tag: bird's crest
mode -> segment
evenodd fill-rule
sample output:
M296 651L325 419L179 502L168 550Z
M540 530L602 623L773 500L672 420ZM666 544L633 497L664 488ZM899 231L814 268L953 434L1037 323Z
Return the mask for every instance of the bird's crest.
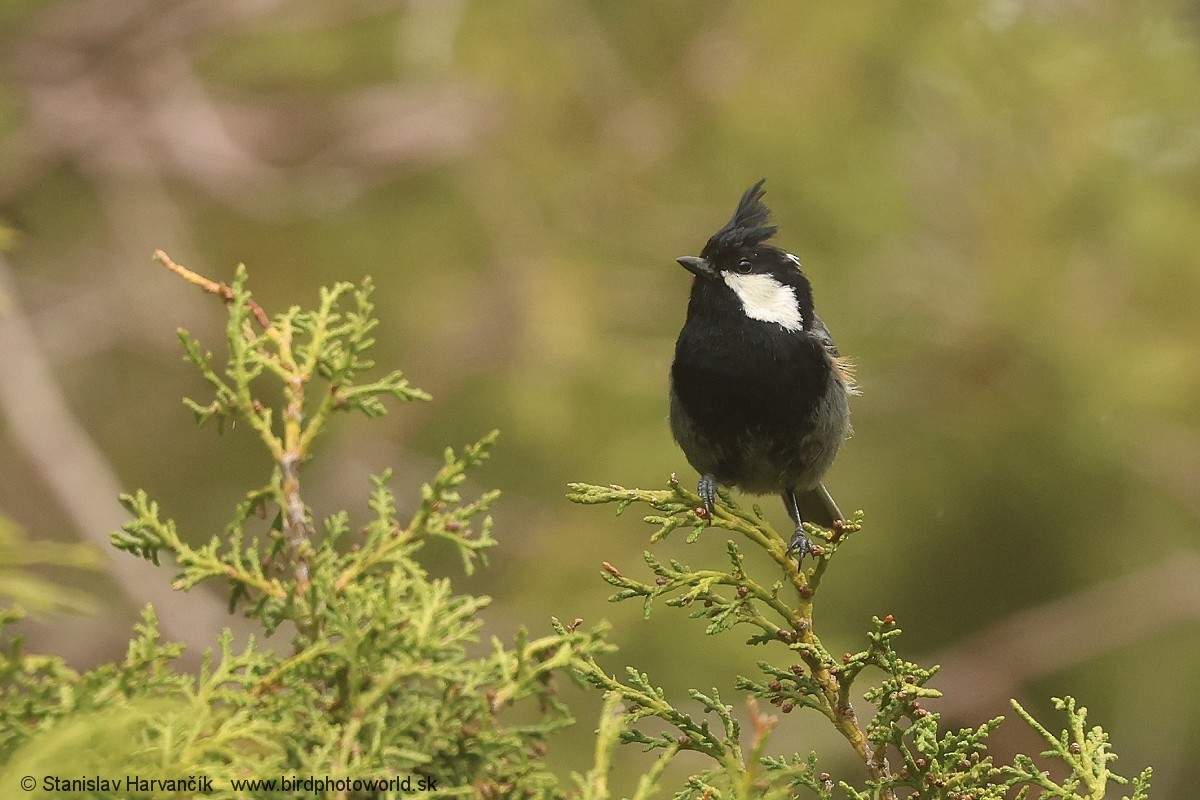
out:
M763 188L765 177L744 192L733 216L728 223L714 234L707 243L703 255L710 256L714 251L735 250L745 247L756 247L771 238L778 230L776 226L769 224L770 211L761 200L765 193Z

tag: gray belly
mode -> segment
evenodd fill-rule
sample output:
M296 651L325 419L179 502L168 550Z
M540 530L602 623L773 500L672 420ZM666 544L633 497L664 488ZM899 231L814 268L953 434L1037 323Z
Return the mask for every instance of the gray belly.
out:
M842 443L851 433L846 389L831 369L827 389L818 405L805 417L785 426L732 425L718 437L697 430L680 406L678 399L672 391L670 420L673 433L692 466L701 474L712 473L719 483L737 487L750 494L773 494L792 487L802 491L815 488L831 465Z

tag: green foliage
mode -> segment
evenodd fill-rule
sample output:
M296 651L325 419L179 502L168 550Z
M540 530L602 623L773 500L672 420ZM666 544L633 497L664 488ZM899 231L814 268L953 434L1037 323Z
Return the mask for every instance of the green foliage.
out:
M1070 775L1060 782L1053 781L1046 772L1038 770L1031 758L1020 755L1015 758L1013 766L1005 771L1020 783L1039 787L1044 790L1043 797L1072 798L1080 796L1102 797L1109 781L1124 785L1132 783L1133 793L1129 800L1147 800L1152 770L1145 768L1132 782L1110 771L1107 765L1116 758L1109 745L1107 733L1097 726L1085 730L1086 708L1077 707L1073 697L1054 698L1055 708L1065 712L1068 719L1068 727L1056 737L1014 700L1012 704L1018 715L1047 741L1050 747L1042 756L1063 761L1070 769Z
M291 309L270 319L253 303L241 268L231 286L205 285L228 301L227 357L222 365L182 330L184 349L215 391L211 403L188 401L199 422L249 423L275 462L271 477L237 506L225 532L196 547L143 491L121 497L132 519L111 537L116 547L157 563L165 551L180 568L173 585L183 591L212 580L226 584L231 608L258 622L266 635L288 632L292 644L281 653L253 639L238 646L227 631L194 676L177 668L183 646L161 641L154 609L147 608L124 661L77 674L57 658L32 655L8 631L0 673L0 750L6 786L25 776L133 775L145 780L212 779L212 797L292 796L296 793L234 787L234 779L291 776L359 779L425 778L446 794L543 796L556 793L557 779L542 763L547 736L573 720L555 694L555 678L608 651L603 630L558 625L551 634L534 638L521 631L509 645L494 638L482 649L480 611L490 599L456 594L447 579L432 580L416 558L426 540L441 539L457 549L470 572L495 544L487 512L499 493L489 491L469 500L460 493L468 472L488 458L495 432L458 451L446 450L443 467L421 490L419 506L402 520L386 474L372 479L366 522L356 523L345 510L328 514L318 523L301 495L299 469L334 412L356 409L372 417L384 412L381 398L424 399L398 372L362 383L373 328L368 283L323 291L316 312ZM321 792L325 796L400 796L406 792L394 787L365 793ZM263 399L271 379L282 386L280 408L271 408ZM115 791L97 790L96 797L155 793L122 785ZM348 295L355 310L338 311Z
M1110 785L1130 783L1107 768L1113 758L1106 733L1097 727L1085 731L1085 712L1070 697L1054 702L1068 717L1068 728L1056 737L1014 702L1017 713L1052 745L1041 757L1061 761L1070 774L1056 782L1028 756L1016 755L1012 765L998 766L987 752L987 740L1004 718L991 719L974 729L947 730L923 704L942 695L928 684L938 671L903 659L894 646L900 632L891 616L873 619L863 650L833 658L816 633L813 601L826 570L848 534L861 530L861 513L834 532L808 527L818 547L816 565L801 569L787 552L787 540L772 528L757 507L747 512L724 494L710 519L697 496L672 477L667 491L652 491L571 483L568 498L582 504L616 503L618 515L635 502L646 504L655 512L643 518L657 529L650 539L657 542L679 528L692 528L685 541L692 543L712 528L727 530L767 552L780 574L770 582L749 575L737 540L727 540L728 565L718 569L694 569L673 559L665 563L647 551L643 557L655 577L653 584L636 580L606 561L601 577L619 590L610 597L613 602L641 598L648 616L656 599L706 621L705 635L720 635L741 624L751 629L746 645L783 650L778 661L759 660L760 677L737 677L732 688L741 693L754 729L747 743L733 709L715 688L708 692L689 690L689 699L704 710L700 716L681 710L644 673L629 667L623 680L609 674L590 656L580 676L624 701L622 741L662 752L662 761L685 749L706 755L714 766L692 775L675 797L794 797L800 786L821 800L839 795L855 800L914 798L949 800L999 800L1028 797L1035 788L1049 797L1099 799ZM860 757L866 770L863 779L837 781L819 768L817 754L778 756L767 753L767 737L782 718L760 712L763 703L775 706L785 715L800 707L821 713ZM1132 800L1147 799L1151 772L1148 768L1132 781ZM859 694L874 708L870 720L862 724L850 700ZM669 726L651 733L644 723L652 719Z

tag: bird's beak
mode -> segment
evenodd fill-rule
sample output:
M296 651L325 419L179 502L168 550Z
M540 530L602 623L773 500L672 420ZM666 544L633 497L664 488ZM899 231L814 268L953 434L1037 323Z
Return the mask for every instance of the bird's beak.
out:
M676 259L679 264L698 277L706 278L714 276L714 271L710 262L703 258L691 256L684 256Z

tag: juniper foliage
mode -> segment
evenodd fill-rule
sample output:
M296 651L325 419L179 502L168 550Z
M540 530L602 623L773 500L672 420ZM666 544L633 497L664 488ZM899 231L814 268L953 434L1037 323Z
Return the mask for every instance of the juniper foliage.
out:
M237 645L227 631L194 675L176 666L183 646L161 640L155 611L147 606L123 661L79 674L57 657L31 654L9 633L0 666L0 758L5 786L26 775L135 775L150 781L195 776L212 779L212 797L285 796L234 788L231 779L319 775L367 780L411 776L454 796L557 796L558 779L543 763L550 734L574 720L555 694L556 677L571 680L570 668L610 651L602 625L588 630L566 625L536 637L523 631L510 643L493 638L481 656L482 623L478 614L491 599L456 593L449 580L432 578L418 560L425 543L436 538L453 546L469 573L496 543L488 513L499 492L463 496L468 473L488 458L497 433L444 455L443 465L422 489L414 512L402 516L386 473L364 482L367 512L362 522L345 510L316 517L301 493L300 470L335 415L355 411L378 417L388 398L404 402L428 399L397 371L375 379L362 377L374 366L367 356L374 326L370 281L323 290L314 311L292 308L262 323L240 267L231 285L216 287L229 308L224 353L217 358L184 330L178 332L185 351L213 391L211 399L185 401L199 423L248 424L272 458L272 472L235 507L228 527L199 545L142 490L121 497L132 518L111 539L116 548L157 563L167 554L177 567L174 587L185 592L206 581L225 584L230 609L259 623L263 635ZM361 793L331 791L322 796L402 797L399 789ZM116 794L98 790L94 796L129 796L124 783ZM6 625L21 617L14 609L0 619ZM278 408L261 398L280 395Z
M689 690L688 699L704 713L690 712L655 686L648 675L632 667L618 678L588 655L581 677L621 701L622 742L661 752L666 761L682 750L704 754L712 766L688 777L676 798L847 798L851 800L999 800L1044 797L1099 800L1112 785L1130 785L1128 800L1148 800L1151 771L1147 768L1131 781L1109 769L1114 756L1104 730L1086 727L1086 711L1068 697L1054 701L1067 715L1068 728L1054 736L1014 701L1018 715L1051 745L1040 756L1059 763L1055 779L1030 756L1018 755L1011 765L998 764L988 752L987 740L1004 719L999 716L970 729L945 729L938 714L927 706L942 695L932 684L938 670L906 660L896 648L900 631L891 615L873 618L861 650L834 657L817 634L814 598L838 550L862 529L862 512L831 533L808 525L817 552L816 564L803 569L787 550L787 539L774 530L758 507L741 508L726 491L710 517L698 496L672 476L667 489L659 491L570 483L568 499L581 504L615 504L618 515L634 504L650 508L643 520L656 528L649 538L655 544L684 528L688 545L707 535L728 534L725 565L695 567L645 551L643 558L654 580L641 580L606 562L600 576L617 589L610 601L641 600L647 617L657 603L705 622L704 635L724 636L739 628L747 633L745 646L774 651L775 657L758 661L759 675L734 677L731 692ZM862 773L837 779L820 768L817 754L772 754L767 739L792 711L815 712L838 731L863 764ZM747 569L742 547L763 549L773 563L774 575L752 575ZM864 721L851 701L860 692L873 709ZM651 732L644 723L651 718L664 725ZM744 732L740 719L749 719L750 729ZM763 711L773 705L779 714Z

